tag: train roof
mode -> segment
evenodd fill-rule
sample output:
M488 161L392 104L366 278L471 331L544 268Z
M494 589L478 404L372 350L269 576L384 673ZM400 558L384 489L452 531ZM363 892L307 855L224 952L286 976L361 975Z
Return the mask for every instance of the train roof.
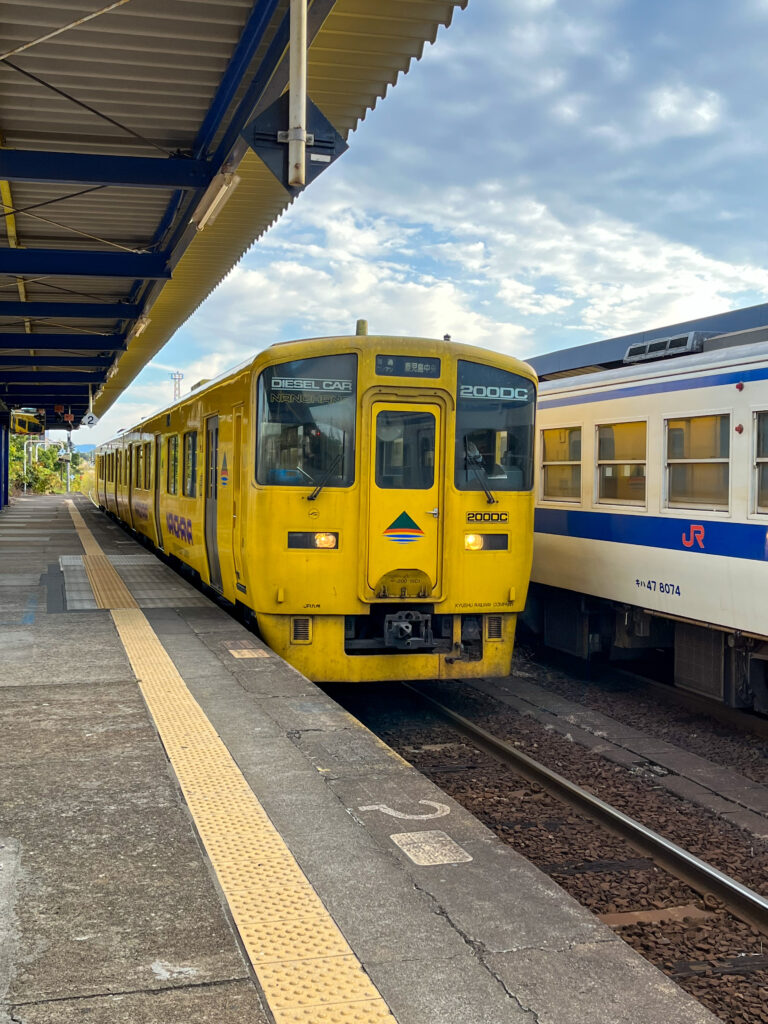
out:
M550 353L530 357L528 361L538 374L541 381L584 374L591 374L624 366L627 353L634 348L655 348L658 342L664 340L676 341L686 335L693 343L688 350L706 350L708 345L738 334L745 336L753 334L768 338L768 304L762 304L675 324L560 350ZM672 357L672 351L661 353ZM654 358L652 351L647 358Z
M711 340L707 349L700 352L667 360L627 365L603 371L558 378L540 382L539 393L542 397L564 392L599 390L607 385L685 376L727 367L738 368L768 361L768 329L763 329L763 337L753 337L754 331L737 332ZM719 346L712 343L719 340Z

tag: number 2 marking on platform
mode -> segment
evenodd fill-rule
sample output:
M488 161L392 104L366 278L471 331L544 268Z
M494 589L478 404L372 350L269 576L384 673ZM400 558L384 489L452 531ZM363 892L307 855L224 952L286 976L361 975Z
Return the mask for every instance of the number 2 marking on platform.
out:
M450 812L450 807L440 803L427 800L418 800L419 804L435 808L434 813L420 814L411 814L395 810L384 804L359 806L358 810L363 811L380 811L385 814L395 818L409 820L426 820L438 818L448 815Z

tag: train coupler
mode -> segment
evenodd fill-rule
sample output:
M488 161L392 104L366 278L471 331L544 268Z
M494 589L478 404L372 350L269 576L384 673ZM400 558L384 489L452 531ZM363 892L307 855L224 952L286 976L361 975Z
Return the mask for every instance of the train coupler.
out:
M411 609L406 609L385 617L384 624L384 634L385 646L413 650L434 646L434 639L432 629L432 615L419 612Z

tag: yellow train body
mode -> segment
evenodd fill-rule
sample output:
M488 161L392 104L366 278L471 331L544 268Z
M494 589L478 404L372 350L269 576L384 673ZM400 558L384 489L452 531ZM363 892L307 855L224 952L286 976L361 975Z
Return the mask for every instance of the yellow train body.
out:
M517 615L524 607L531 564L533 525L532 454L536 377L529 366L509 357L460 344L412 338L354 336L291 342L271 347L246 364L204 386L96 450L98 503L231 602L251 610L268 645L315 682L503 676L509 672Z

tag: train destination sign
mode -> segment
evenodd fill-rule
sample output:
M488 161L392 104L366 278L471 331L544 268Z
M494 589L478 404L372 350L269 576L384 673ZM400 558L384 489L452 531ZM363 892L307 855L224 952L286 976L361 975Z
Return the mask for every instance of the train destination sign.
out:
M437 358L430 358L381 354L376 356L376 374L384 376L409 377L439 378L441 374L441 360Z

